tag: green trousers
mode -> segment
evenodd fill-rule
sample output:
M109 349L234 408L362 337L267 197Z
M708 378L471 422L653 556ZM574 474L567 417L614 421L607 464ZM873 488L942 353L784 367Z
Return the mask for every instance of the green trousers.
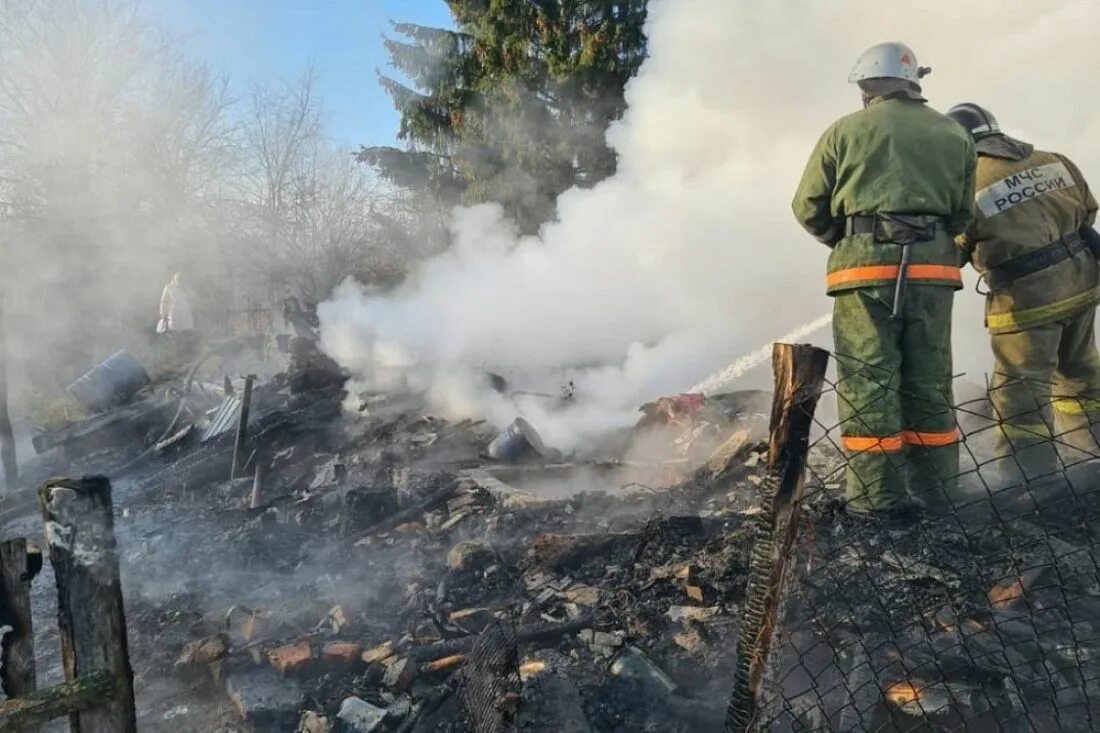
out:
M998 454L1017 464L1027 479L1040 478L1060 470L1056 444L1092 455L1100 454L1091 427L1100 422L1100 360L1095 341L1096 308L1092 307L1063 322L1035 327L1017 333L991 335L995 364L989 392L994 416L998 423Z
M843 447L848 455L847 496L852 507L866 511L887 511L907 502L910 495L928 501L945 501L959 474L958 434L953 404L951 340L951 318L954 290L948 287L910 284L901 318L891 319L893 287L866 288L837 294L834 301L834 340L838 373L837 396Z

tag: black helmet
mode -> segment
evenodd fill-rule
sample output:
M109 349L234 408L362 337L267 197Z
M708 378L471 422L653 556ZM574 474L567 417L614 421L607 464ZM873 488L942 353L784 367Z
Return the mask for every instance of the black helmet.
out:
M953 119L965 128L975 142L987 137L1002 133L996 119L989 111L974 103L962 103L953 107L947 112L947 116Z

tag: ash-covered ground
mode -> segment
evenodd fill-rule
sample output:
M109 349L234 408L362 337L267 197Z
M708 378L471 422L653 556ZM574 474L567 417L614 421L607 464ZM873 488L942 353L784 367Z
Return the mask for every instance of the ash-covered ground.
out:
M760 444L768 395L752 392L713 401L683 422L661 411L609 443L606 460L574 463L533 453L517 461L493 461L484 454L495 432L470 421L450 423L432 416L416 396L366 395L367 409L348 414L346 394L338 385L294 393L283 379L256 384L249 441L262 475L258 492L252 466L245 478L229 481L233 430L201 443L200 414L214 411L217 400L194 406L195 435L146 458L114 480L115 519L141 731L357 730L346 712L348 698L383 717L369 730L475 731L462 690L476 657L471 644L490 626L515 632L519 683L511 709L495 711L525 730L706 730L721 725L732 676L736 611L745 587L745 564L764 463ZM53 580L48 567L33 584L40 687L60 681ZM148 448L141 440L83 456L68 467L110 473ZM4 527L5 536L40 537L42 520L28 507ZM618 459L640 445L653 457L645 463Z
M433 415L418 395L347 394L341 381L306 383L282 375L256 382L243 477L229 480L235 437L230 421L214 430L227 398L212 387L188 397L183 419L193 431L150 452L166 430L141 430L68 446L69 467L48 451L42 473L103 472L114 477L114 510L141 731L592 731L721 731L734 678L739 617L745 606L751 551L769 503L764 498L768 394L748 391L704 399L683 395L645 406L636 425L574 460L546 448L503 460L487 456L498 432L473 421L450 422ZM788 570L758 722L772 730L1092 730L1100 688L1100 578L1092 496L1065 496L1042 507L1015 502L1011 512L972 497L966 507L901 528L846 518L836 490L843 460L823 439L811 451L807 499ZM33 586L40 687L60 681L54 583L48 564ZM8 498L3 536L42 536L34 503Z

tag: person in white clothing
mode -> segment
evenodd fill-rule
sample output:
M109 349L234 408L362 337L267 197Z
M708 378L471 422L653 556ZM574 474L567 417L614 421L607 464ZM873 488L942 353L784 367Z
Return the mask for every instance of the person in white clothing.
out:
M194 355L198 342L192 305L192 297L180 272L176 272L164 288L161 296L158 321L156 330L166 341L168 359L177 363L189 361Z
M194 319L191 305L190 296L184 286L181 273L177 272L163 289L160 304L160 317L157 327L157 332L162 334L171 332L188 331L194 331Z

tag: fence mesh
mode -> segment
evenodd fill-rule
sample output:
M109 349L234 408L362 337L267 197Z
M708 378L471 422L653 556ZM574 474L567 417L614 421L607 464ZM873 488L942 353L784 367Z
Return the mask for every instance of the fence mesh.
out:
M874 399L862 399L845 423L817 421L811 440L802 512L782 587L768 590L765 582L751 583L741 622L751 629L765 590L779 595L762 687L743 700L748 688L740 684L731 701L727 730L818 731L1100 731L1100 476L1095 403L1084 397L1068 397L1065 384L1028 384L995 377L988 398L939 406L956 414L961 434L959 472L908 490L926 509L917 519L902 522L853 517L843 510L845 488L864 479L857 472L865 463L842 442L842 434L874 435L860 428L861 415L881 409ZM917 398L900 393L900 378L869 366L856 370L864 396L870 379L882 401ZM754 562L757 569L774 560L774 516L761 516ZM927 474L926 457L902 450L884 455L892 471ZM759 642L743 635L738 653L741 681ZM849 384L828 380L821 402L848 400ZM1022 388L1035 399L1027 414L998 415L1008 403L1018 404ZM1046 469L1035 470L1034 452L1048 449ZM1017 390L1010 399L999 390ZM1011 427L1033 425L1022 433Z
M461 672L459 695L470 729L476 733L504 733L515 729L511 723L521 690L516 633L512 619L494 621L479 636L466 660Z

